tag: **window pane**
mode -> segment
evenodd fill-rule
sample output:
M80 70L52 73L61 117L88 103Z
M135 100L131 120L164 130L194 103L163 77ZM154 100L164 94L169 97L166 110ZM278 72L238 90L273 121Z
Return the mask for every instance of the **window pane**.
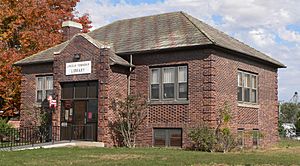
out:
M48 96L52 96L53 98L52 94L53 96L53 90L46 90L46 97L48 100Z
M159 99L159 84L152 84L151 87L151 99Z
M87 96L87 83L76 83L75 86L75 98L86 98Z
M98 85L97 87L97 82L93 82L89 83L89 98L97 98L98 96L98 87L97 89Z
M53 88L53 77L51 76L47 77L46 78L46 85L45 89L52 90Z
M252 89L251 92L251 101L252 103L256 103L257 95L257 90Z
M242 77L242 73L240 72L238 72L238 86L243 86Z
M166 130L162 129L154 129L154 146L166 146Z
M159 79L160 81L159 76L159 69L152 69L151 72L151 84L159 84Z
M243 88L242 87L238 87L238 95L237 93L238 97L238 101L242 101L243 100L242 97L242 90Z
M244 87L251 87L250 84L250 75L248 74L244 74Z
M169 129L169 130L170 146L174 146L181 147L182 142L182 138L181 129Z
M42 90L38 90L37 93L37 100L38 102L42 102L43 98Z
M252 84L252 88L256 89L257 87L257 77L253 75L251 77L252 80L251 83Z
M98 100L94 99L96 100L89 100L88 102L88 106L87 121L90 122L97 122L98 114Z
M244 101L246 102L250 102L250 88L244 88Z
M43 81L44 83L44 78L43 77L39 77L38 79L37 77L37 90L43 90L44 89L44 85L43 87L44 84Z
M70 83L65 83L64 85L63 83L62 90L62 99L72 99L73 97L74 84Z
M175 68L171 67L173 68L167 67L169 68L163 68L163 83L174 83L175 78L174 80L174 78Z
M166 98L174 98L174 83L165 83L167 84L163 84L163 93L164 91L163 97Z
M242 146L241 147L244 145L244 130L240 129L238 131L238 135L237 142L238 146Z
M179 98L187 98L187 83L179 83Z
M259 135L259 131L256 129L254 129L253 132L253 146L257 146L258 144Z
M180 83L184 82L187 82L187 66L180 66L178 69L178 82Z

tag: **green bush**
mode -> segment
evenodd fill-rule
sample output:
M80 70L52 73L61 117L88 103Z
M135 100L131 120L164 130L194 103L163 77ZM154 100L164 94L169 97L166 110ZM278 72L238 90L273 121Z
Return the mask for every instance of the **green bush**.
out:
M214 146L216 142L216 140L214 130L205 125L200 125L200 126L195 128L191 130L190 131L188 135L193 142L194 143L194 147L193 148L197 150L204 151L209 151L209 152L213 151Z
M11 130L15 130L14 129L12 125L7 123L7 120L5 119L0 118L0 140L2 141L8 139L13 135L10 134L15 133L15 132Z
M0 118L0 131L2 131L13 128L13 126L12 125L7 123L7 119L4 119Z

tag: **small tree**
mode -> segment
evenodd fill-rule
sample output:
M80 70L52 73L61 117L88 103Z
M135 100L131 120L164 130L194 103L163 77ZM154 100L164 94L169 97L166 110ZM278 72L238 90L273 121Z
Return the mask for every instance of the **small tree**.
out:
M146 109L147 105L146 99L141 97L139 96L141 95L130 95L124 99L113 99L111 102L110 108L112 109L115 115L115 121L111 122L111 124L110 125L117 135L121 135L123 143L125 146L130 148L135 147L136 140L136 136L138 131L138 129L146 117L147 113Z
M215 129L215 134L217 141L217 143L214 149L217 151L223 151L224 153L229 151L233 149L236 146L235 139L232 133L231 132L229 125L229 123L232 117L231 116L231 110L230 106L226 101L223 108L219 109L219 116L217 120L217 126Z

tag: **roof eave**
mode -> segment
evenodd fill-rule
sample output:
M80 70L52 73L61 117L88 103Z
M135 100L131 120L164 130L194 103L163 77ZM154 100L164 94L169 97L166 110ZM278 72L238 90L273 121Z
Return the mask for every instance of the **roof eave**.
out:
M31 65L40 64L49 63L53 63L53 60L44 60L42 61L27 62L23 63L21 62L17 62L12 65L14 66L22 66Z
M286 68L288 67L283 64L279 62L276 63L269 61L253 56L253 55L242 52L232 49L231 48L216 44L212 44L210 45L215 46L221 48L226 49L230 51L231 51L245 55L245 57L247 57L259 60L265 62L274 66L277 68Z

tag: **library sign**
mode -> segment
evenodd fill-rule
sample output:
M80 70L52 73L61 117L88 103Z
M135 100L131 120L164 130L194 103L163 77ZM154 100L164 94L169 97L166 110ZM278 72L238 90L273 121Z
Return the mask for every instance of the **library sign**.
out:
M83 74L87 74L91 73L91 61L81 61L83 62L78 62L66 63L66 75L72 75Z

